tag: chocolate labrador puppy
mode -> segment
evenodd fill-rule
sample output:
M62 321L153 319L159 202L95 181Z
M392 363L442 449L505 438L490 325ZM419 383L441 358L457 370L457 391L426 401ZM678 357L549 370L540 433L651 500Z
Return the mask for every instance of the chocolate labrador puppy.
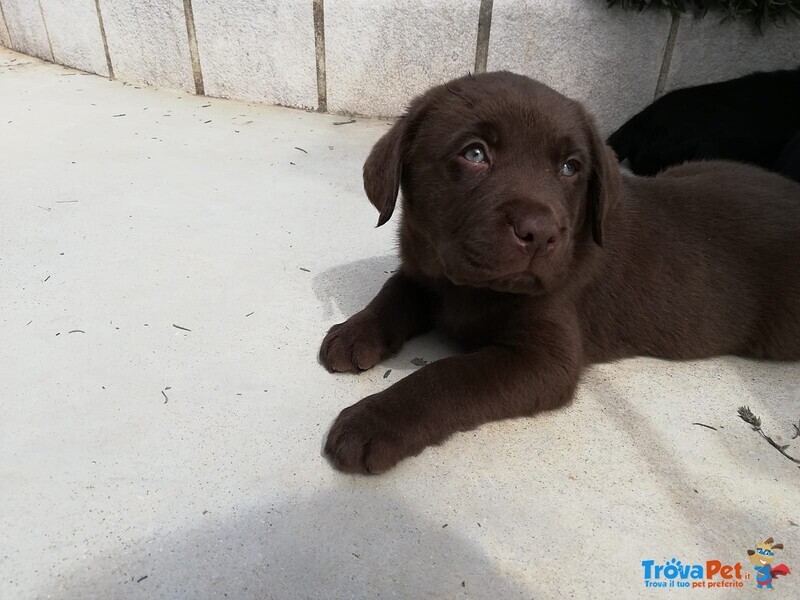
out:
M401 267L364 310L329 331L321 347L320 360L330 371L363 371L398 350L404 341L437 325L465 346L465 354L433 362L384 390L342 410L331 429L324 449L334 465L343 471L379 473L455 433L494 420L531 415L569 403L585 365L638 355L690 360L727 353L780 360L800 360L800 184L752 166L723 162L688 163L651 178L621 176L614 153L604 145L592 120L580 104L531 79L504 71L465 77L432 89L413 101L406 115L375 145L364 166L365 193L380 213L378 226L389 221L401 189L404 205L400 230Z

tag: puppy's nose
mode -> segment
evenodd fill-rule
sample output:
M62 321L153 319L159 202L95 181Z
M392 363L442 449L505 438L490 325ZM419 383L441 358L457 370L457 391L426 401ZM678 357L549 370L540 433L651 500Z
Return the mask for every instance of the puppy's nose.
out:
M523 245L529 254L534 257L543 255L551 251L557 242L559 235L559 230L554 220L548 216L526 216L516 220L513 224L513 229L519 243Z

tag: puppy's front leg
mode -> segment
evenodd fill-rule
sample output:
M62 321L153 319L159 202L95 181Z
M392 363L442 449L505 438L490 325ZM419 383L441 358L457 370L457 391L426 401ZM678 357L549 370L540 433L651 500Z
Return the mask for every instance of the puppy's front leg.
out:
M368 397L342 411L329 432L325 452L336 467L346 472L379 473L392 467L403 458L417 454L427 446L439 443L456 431L471 429L488 421L530 415L538 411L558 407L568 402L573 395L581 369L580 346L575 332L567 332L551 323L538 328L532 345L524 348L488 347L473 353L441 360L426 366L382 392Z
M371 368L381 360L397 351L407 339L425 332L433 326L432 299L430 292L419 282L400 272L393 275L367 307L343 323L335 325L328 331L320 350L320 361L331 372L363 371Z

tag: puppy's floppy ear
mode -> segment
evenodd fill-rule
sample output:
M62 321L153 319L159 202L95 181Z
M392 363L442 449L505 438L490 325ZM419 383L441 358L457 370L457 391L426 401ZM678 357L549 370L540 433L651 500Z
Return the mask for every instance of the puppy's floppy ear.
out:
M375 145L372 149L363 167L363 176L364 188L368 198L380 213L377 225L379 227L388 221L394 210L399 190L404 159L419 118L421 111L422 98L417 98L409 109Z
M394 210L399 189L405 142L404 144L407 117L404 116L374 145L363 167L363 176L364 188L369 200L380 213L377 226L381 226L388 221Z
M617 159L612 149L606 145L600 135L593 118L586 113L586 122L591 146L592 164L588 188L587 209L587 217L592 227L592 237L596 244L602 247L605 218L615 203L621 187L621 176Z

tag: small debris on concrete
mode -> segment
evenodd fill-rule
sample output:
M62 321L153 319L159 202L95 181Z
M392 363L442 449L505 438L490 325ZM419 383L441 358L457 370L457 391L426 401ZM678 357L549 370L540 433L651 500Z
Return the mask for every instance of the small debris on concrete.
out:
M300 270L306 272L310 272L308 273L312 272L308 269L303 267L300 267Z
M165 399L163 404L166 404L169 400L168 396L167 395L163 389L161 392L164 398Z
M76 329L75 330L71 330L68 332L69 334L76 333L81 333L85 334L86 333L84 330Z
M126 113L120 113L122 114L116 114L111 116L115 118L117 117L121 117L126 116Z
M424 366L428 364L428 361L424 359L419 357L416 357L411 360L412 365L419 366L419 367Z
M184 331L191 332L191 329L175 324L173 324L173 327Z
M136 580L136 583L139 583L148 578L148 575L144 575Z
M698 422L693 422L692 425L695 425L710 429L716 431L717 431L717 428L714 427L709 425Z
M345 125L354 123L357 121L354 119L350 119L350 120L338 122L335 122L332 124L337 126L340 125Z
M388 377L392 371L392 369L388 369L385 373L384 372L383 379L389 378Z
M296 149L303 152L303 153L308 154L308 152L304 149L300 147L293 147Z
M248 317L254 314L254 310L253 312L251 312L245 315L245 317Z

